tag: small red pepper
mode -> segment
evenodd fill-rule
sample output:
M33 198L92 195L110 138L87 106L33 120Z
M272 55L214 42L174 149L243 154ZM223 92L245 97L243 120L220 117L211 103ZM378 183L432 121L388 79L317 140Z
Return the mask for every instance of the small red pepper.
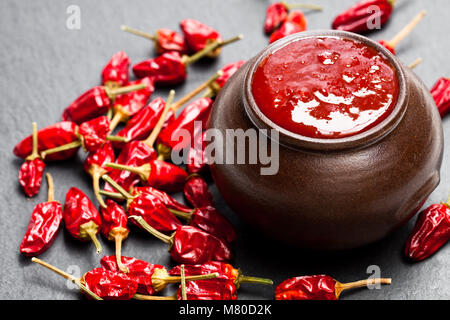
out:
M50 174L47 172L48 190L48 200L35 206L35 207L32 213L28 227L20 246L20 252L26 256L36 256L46 251L53 243L58 233L63 216L61 204L57 201L54 200L54 193L53 180Z
M388 41L382 40L379 41L380 44L389 50L392 54L396 54L395 48L416 26L423 18L427 12L423 9L418 15L414 17L412 21L405 26L395 37Z
M153 295L167 287L168 284L181 282L180 276L170 276L165 267L156 264L152 264L145 261L130 257L122 257L122 263L128 268L129 272L127 275L138 284L137 292L142 294ZM100 263L105 269L113 271L118 271L117 263L113 256L106 256L101 259ZM219 275L215 273L210 273L208 274L203 274L195 275L193 274L189 277L185 277L187 281L202 279L211 279Z
M189 203L195 208L210 206L214 206L213 198L208 188L207 184L202 177L197 174L191 174L186 180L184 187L184 194Z
M279 29L277 30L270 36L269 43L272 43L276 41L289 35L304 31L306 30L307 26L307 21L304 15L301 11L297 10L290 12L288 16Z
M194 138L194 142L193 146L189 150L187 155L187 159L186 168L187 172L191 174L197 174L205 172L208 168L208 163L207 158L205 153L205 149L207 145L206 136L206 130L197 134Z
M139 80L130 82L129 85L145 84L145 88L120 95L115 99L113 108L114 112L114 116L111 121L110 127L110 131L113 131L120 122L126 122L134 115L144 108L147 102L154 91L154 87L153 82L151 78L146 77Z
M433 86L431 90L431 94L435 102L441 117L444 117L450 110L450 78L440 78Z
M225 242L214 236L194 227L188 226L181 226L170 236L165 235L149 225L142 217L136 216L129 216L129 218L133 218L138 223L147 231L165 243L169 244L169 252L171 257L176 263L199 264L211 261L228 261L232 259L232 252Z
M342 291L350 289L364 287L369 285L382 284L391 284L391 278L381 278L364 280L348 283L341 283L326 275L315 275L311 276L304 276L291 278L284 281L279 285L277 287L275 291L275 300L338 300Z
M213 82L211 84L208 89L208 94L207 92L204 96L208 97L212 97L216 96L221 89L229 79L246 61L245 60L241 60L239 61L227 64L221 69L220 70L222 74Z
M233 283L236 287L238 289L241 283L251 283L269 285L273 285L273 281L269 279L256 277L252 277L243 275L241 270L235 268L231 265L223 262L211 261L203 264L195 265L185 265L185 273L187 276L192 275L198 275L205 274L218 273L216 280L222 279L223 280L228 280ZM177 266L169 270L169 274L173 276L177 275L181 275L181 266Z
M211 280L206 280L192 281L186 282L186 300L237 300L237 288L231 281L222 279L213 279ZM177 299L182 301L181 285L177 293Z
M289 4L285 2L276 2L269 5L266 10L266 16L264 25L264 29L265 33L269 34L273 32L281 26L283 22L285 22L288 15L290 9L296 8L300 8L316 10L322 10L321 6L306 4Z
M131 279L125 274L121 272L116 272L100 268L96 268L84 274L81 281L91 291L103 299L108 300L131 300L136 293L138 285L135 281Z
M72 121L78 124L87 121L105 114L112 106L113 101L118 95L145 88L145 84L139 84L116 88L111 88L107 86L97 86L90 89L84 93L68 106L63 112L62 119L66 121Z
M392 13L395 4L395 0L364 0L358 2L353 6L340 14L333 20L332 28L334 29L358 33L362 33L371 31L376 27L381 28L389 19ZM379 21L379 25L375 24Z
M118 52L114 54L103 69L102 72L102 85L110 87L119 87L127 85L129 80L129 72L130 60L126 53L122 51L118 51Z
M170 29L164 28L156 30L155 35L151 34L123 25L121 27L122 30L139 36L144 37L153 41L155 46L155 50L158 54L162 54L166 52L175 51L181 54L187 53L188 49L185 40L182 35Z
M122 241L128 237L129 233L129 229L127 226L128 218L123 208L113 201L108 199L106 202L106 207L101 209L102 222L101 231L104 236L109 240L115 240L115 258L117 262L118 269L124 273L128 273L129 269L122 264L121 253Z
M157 150L160 157L159 159L170 159L172 150L178 151L187 147L193 142L189 141L184 141L180 142L176 140L172 137L180 136L182 132L186 131L190 133L191 137L195 137L194 131L195 127L193 122L197 121L201 121L202 125L202 129L206 129L206 123L209 117L209 116L213 102L210 98L201 98L194 101L185 107L177 118L161 131L157 140Z
M51 125L39 130L37 134L38 136L38 151L41 152L48 149L52 149L78 140L77 131L77 126L75 123L68 121L64 121ZM30 135L17 144L12 152L17 156L24 159L32 153L33 149L33 140L32 135ZM77 147L49 155L46 157L46 161L57 160L64 160L70 158L77 152Z
M106 204L104 203L103 199L99 193L100 189L99 182L101 176L108 173L111 169L103 165L106 163L113 162L115 157L113 148L109 140L105 145L94 152L91 152L85 160L84 165L85 171L91 175L93 182L93 189L97 199L101 207L106 208Z
M182 31L186 41L188 47L193 53L198 52L204 49L208 45L215 42L222 42L223 40L219 32L207 25L197 20L193 19L185 19L180 22L180 27ZM220 53L220 48L218 48L206 55L212 58L217 57Z
M410 259L414 261L421 261L431 256L439 249L450 240L450 212L449 203L444 203L440 204L434 204L422 211L419 215L414 228L406 243L405 250L405 255Z
M96 236L97 235L102 224L101 216L96 208L87 196L80 190L74 187L72 187L67 193L64 208L64 212L63 216L66 228L73 237L82 241L87 241L92 240L99 254L102 250L101 245Z
M136 77L140 78L145 77L152 77L156 85L174 85L183 82L187 76L186 68L191 64L225 45L233 42L242 39L242 36L238 36L227 41L215 42L207 46L202 50L191 56L183 55L175 51L167 52L153 59L149 59L141 62L133 66L133 71Z
M38 152L38 138L37 125L34 121L32 124L32 145L32 153L24 160L26 160L21 166L19 170L19 182L23 189L25 193L28 197L32 197L36 195L39 191L41 186L42 176L45 168L45 164L42 160Z

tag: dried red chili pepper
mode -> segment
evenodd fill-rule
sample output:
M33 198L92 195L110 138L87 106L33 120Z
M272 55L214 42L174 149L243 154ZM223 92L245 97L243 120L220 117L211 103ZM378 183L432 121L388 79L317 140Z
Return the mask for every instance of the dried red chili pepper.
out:
M296 8L300 8L316 10L322 10L321 6L306 4L289 4L285 2L276 2L269 5L266 10L266 16L264 25L264 29L265 33L269 34L275 31L285 21L288 16L289 10Z
M449 203L434 204L422 211L419 215L414 228L406 243L405 250L405 255L410 259L414 261L420 261L429 257L450 240L450 212Z
M235 285L230 281L223 279L211 279L213 280L208 280L190 281L186 283L186 300L237 300L237 289ZM177 299L180 300L182 299L181 294L181 286L177 293Z
M77 127L75 123L68 121L63 121L46 127L38 131L38 151L41 152L44 150L50 149L73 142L78 140L78 137L76 133ZM17 144L12 152L17 156L24 159L32 153L33 145L33 140L32 135L30 135ZM46 157L46 161L57 160L64 160L70 158L78 151L77 147L49 155Z
M207 158L205 153L205 149L207 145L206 136L206 130L197 134L194 138L194 142L193 146L189 150L187 155L187 159L186 168L187 172L191 174L196 174L204 172L208 169L208 163Z
M30 261L37 263L58 274L75 284L79 287L81 292L91 298L95 300L103 300L103 299L86 287L84 283L82 283L81 279L76 278L73 276L65 272L60 269L45 262L37 258L33 257Z
M113 201L108 199L106 202L106 207L101 209L102 222L101 231L104 236L109 240L115 240L115 258L117 262L116 265L120 271L126 273L130 272L128 268L122 264L121 253L122 241L126 239L129 233L129 229L127 226L128 218L123 208Z
M116 88L111 88L107 86L97 86L90 89L81 95L64 110L62 117L63 120L68 121L72 121L78 124L87 121L105 114L112 106L113 102L118 95L145 88L145 84L139 84L137 85L133 85Z
M91 175L93 182L93 189L97 199L101 207L106 208L106 205L103 200L99 193L100 189L99 183L100 177L104 174L108 173L111 169L103 165L106 163L113 162L115 157L113 148L109 140L105 145L94 152L91 152L85 160L84 165L85 171Z
M217 78L214 82L212 82L208 89L208 90L204 95L204 97L208 97L211 98L217 95L220 90L225 84L228 80L246 61L245 60L241 60L239 61L227 64L221 69L219 71L223 74Z
M148 262L134 258L123 256L122 261L123 265L128 268L129 272L126 275L138 284L137 292L141 294L152 295L166 288L168 284L181 282L180 276L170 276L165 267L157 264L152 264ZM113 271L119 271L116 259L112 256L106 256L101 259L100 263L105 269ZM217 277L217 273L213 272L208 274L204 273L196 275L193 274L189 277L185 278L189 281L203 279L211 279Z
M191 56L183 55L175 51L163 53L163 54L153 59L149 59L141 62L133 66L133 71L136 77L140 78L145 77L152 77L156 85L172 85L181 83L186 79L187 75L186 68L191 64L202 58L211 52L223 46L236 41L242 39L242 36L238 36L228 40L219 42L215 42L207 46L202 50Z
M37 125L34 121L32 124L32 151L30 155L24 159L27 160L22 164L19 170L19 182L27 196L32 197L38 193L40 189L41 185L42 177L45 167L45 163L42 161L38 152L38 138Z
M183 212L172 209L168 210L174 214L174 215L180 218L187 220L190 226L195 227L212 235L228 243L232 243L236 238L236 232L232 224L215 208L211 206L205 206L203 207L199 207L192 210L188 213Z
M119 123L128 121L130 117L134 115L144 108L147 102L154 91L153 79L146 77L139 80L130 82L129 85L146 84L145 88L128 93L120 95L115 99L113 108L114 112L114 116L111 121L110 127L110 131L113 131Z
M203 264L195 265L185 265L185 273L187 276L192 275L198 275L205 274L218 273L217 281L219 279L228 280L235 285L237 290L239 288L241 283L251 283L269 285L273 285L273 281L269 279L256 277L252 277L243 275L241 270L235 268L231 265L223 262L212 261ZM181 275L181 266L177 266L169 270L169 275Z
M50 174L47 172L48 190L48 198L47 202L39 203L33 210L28 227L20 246L20 252L26 256L37 256L44 252L51 246L55 239L59 229L63 216L61 204L57 201L54 200L54 191L53 180Z
M176 137L184 136L180 133L189 132L191 137L195 136L194 131L195 129L194 122L201 121L202 129L206 129L206 123L209 117L209 116L213 102L210 98L200 98L187 105L176 119L163 129L159 135L157 141L157 150L159 155L159 159L170 159L172 150L178 151L187 147L193 143L190 140L186 141L186 139L181 142L177 140L172 140Z
M100 268L96 268L84 274L81 280L87 288L103 299L108 300L131 300L136 293L138 285L135 281L131 279L125 274L121 272L116 272Z
M426 10L423 10L410 21L395 37L388 41L382 40L379 41L380 44L389 50L392 54L396 55L395 47L410 33L423 18L426 14Z
M149 39L153 41L155 46L155 50L158 54L162 54L166 52L175 51L184 54L188 52L188 49L185 40L182 35L170 29L164 28L156 30L155 34L151 34L123 25L121 27L122 30L145 38Z
M291 278L284 281L278 285L275 291L275 300L338 300L341 292L350 289L364 287L369 285L382 284L391 284L391 278L381 278L362 280L349 283L341 283L326 275L314 275L312 276L304 276Z
M232 259L232 252L226 243L214 236L194 227L188 226L181 226L170 236L165 235L149 225L142 217L130 215L129 218L133 218L138 223L147 231L165 243L169 244L169 252L173 260L179 263L198 264L204 263L210 261L228 261Z
M269 43L272 43L276 41L289 35L304 31L306 30L307 26L307 21L305 15L300 11L296 10L291 12L290 12L286 19L283 23L279 29L272 33L269 40Z
M192 174L187 177L184 187L184 194L189 203L195 208L210 206L214 206L213 198L208 188L207 184L200 175L196 174Z
M149 225L161 232L166 232L166 233L175 231L181 224L179 220L170 212L158 198L148 193L137 193L132 195L122 188L109 177L105 175L103 179L108 182L128 201L126 206L128 215L139 216ZM133 224L139 225L133 220Z
M197 20L193 19L185 19L180 22L180 27L182 31L186 41L188 48L193 52L198 52L204 49L208 45L215 42L222 42L223 40L219 32L207 25ZM220 53L220 48L218 48L206 55L212 58L217 57Z
M444 117L450 110L450 78L440 78L433 86L431 90L431 94L435 102L441 117Z
M73 237L82 241L87 241L92 240L99 254L102 250L101 245L96 236L97 235L102 224L101 216L96 208L87 196L80 190L74 187L72 187L67 193L64 208L64 212L63 216L66 228Z
M122 51L118 51L118 52L114 54L103 69L102 72L102 85L110 87L118 87L127 85L129 80L129 70L130 60L126 53Z
M358 33L362 33L370 31L376 28L381 28L389 19L392 13L395 4L395 0L365 0L357 2L354 6L339 14L334 20L331 27L334 29Z

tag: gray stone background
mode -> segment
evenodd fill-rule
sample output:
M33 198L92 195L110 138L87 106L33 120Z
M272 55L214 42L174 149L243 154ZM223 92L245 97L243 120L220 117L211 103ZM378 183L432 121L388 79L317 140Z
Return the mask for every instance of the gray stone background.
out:
M196 18L218 29L225 38L244 33L245 39L226 48L218 59L190 66L188 81L176 88L178 98L191 90L226 63L252 57L267 44L268 38L261 32L268 0L165 0L107 0L18 1L2 0L0 4L0 109L0 154L2 181L0 185L0 299L79 299L82 295L76 290L67 288L65 280L22 257L18 249L34 206L38 203L46 200L45 182L39 196L28 200L22 192L16 178L21 160L14 157L12 151L15 144L30 133L32 120L41 128L59 120L62 110L80 94L100 82L100 71L112 54L119 50L125 50L135 63L153 56L152 43L120 31L120 25L125 24L149 31L164 27L177 29L179 21L186 18ZM380 290L359 290L342 295L342 299L450 299L450 247L446 246L430 259L422 263L410 264L402 258L403 246L415 219L386 239L360 249L343 252L311 252L288 247L265 238L241 223L220 197L216 188L211 186L218 206L238 228L240 237L235 246L236 257L234 265L241 267L246 274L272 278L276 284L289 277L298 275L326 273L343 282L367 278L366 268L371 265L379 265L383 277L393 277L393 284ZM398 4L389 24L382 30L370 35L373 39L389 39L423 8L429 13L411 36L398 46L398 56L406 63L411 63L419 56L425 60L415 70L429 88L439 76L450 76L450 66L448 62L450 21L447 16L450 9L450 0L397 0ZM99 265L99 257L90 243L80 243L62 229L53 246L40 257L65 270L71 266L84 272ZM64 201L65 194L71 186L79 187L92 197L90 179L81 166L85 155L81 151L73 160L48 165L47 170L53 174L56 186L56 199ZM124 242L123 254L170 266L171 262L165 245L152 237L133 229L129 239ZM329 28L333 17L356 0L310 0L325 7L324 12L307 12L309 29ZM450 190L449 153L450 118L445 118L444 123L446 143L440 184L425 205L445 200ZM239 299L273 299L273 287L243 285L239 292ZM66 29L67 7L74 4L81 8L81 30ZM103 239L104 254L114 254L114 244ZM158 89L153 97L159 96L166 97L168 89Z

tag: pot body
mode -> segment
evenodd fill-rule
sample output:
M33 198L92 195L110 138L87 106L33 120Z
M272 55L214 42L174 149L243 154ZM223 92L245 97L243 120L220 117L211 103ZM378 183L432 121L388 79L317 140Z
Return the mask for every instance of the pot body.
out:
M262 164L210 164L212 176L221 194L229 206L246 221L266 235L297 246L318 249L349 249L379 240L409 220L423 204L428 196L438 185L440 177L439 172L442 160L443 138L441 119L429 91L410 69L403 65L392 55L372 40L344 32L329 31L303 32L278 41L288 42L304 36L333 35L355 38L375 47L392 61L404 83L404 96L399 102L403 111L397 112L396 120L387 125L382 123L363 134L333 141L317 141L289 136L280 136L279 155L279 171L273 175L261 175ZM277 47L277 41L240 68L224 87L215 101L208 127L217 129L225 138L227 129L272 128L282 131L280 127L264 124L252 110L249 92L251 74L259 61ZM216 154L230 151L216 147ZM246 144L247 159L249 150Z

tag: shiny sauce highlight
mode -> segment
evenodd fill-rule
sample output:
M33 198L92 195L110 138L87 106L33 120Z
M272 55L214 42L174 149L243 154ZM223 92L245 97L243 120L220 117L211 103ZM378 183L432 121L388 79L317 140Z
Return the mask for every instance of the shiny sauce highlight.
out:
M252 83L252 93L255 101L261 112L277 125L294 133L309 137L333 139L351 136L367 130L377 125L391 113L397 102L399 91L399 85L395 69L387 59L375 49L355 40L335 37L311 37L292 42L272 53L261 62L254 73Z

